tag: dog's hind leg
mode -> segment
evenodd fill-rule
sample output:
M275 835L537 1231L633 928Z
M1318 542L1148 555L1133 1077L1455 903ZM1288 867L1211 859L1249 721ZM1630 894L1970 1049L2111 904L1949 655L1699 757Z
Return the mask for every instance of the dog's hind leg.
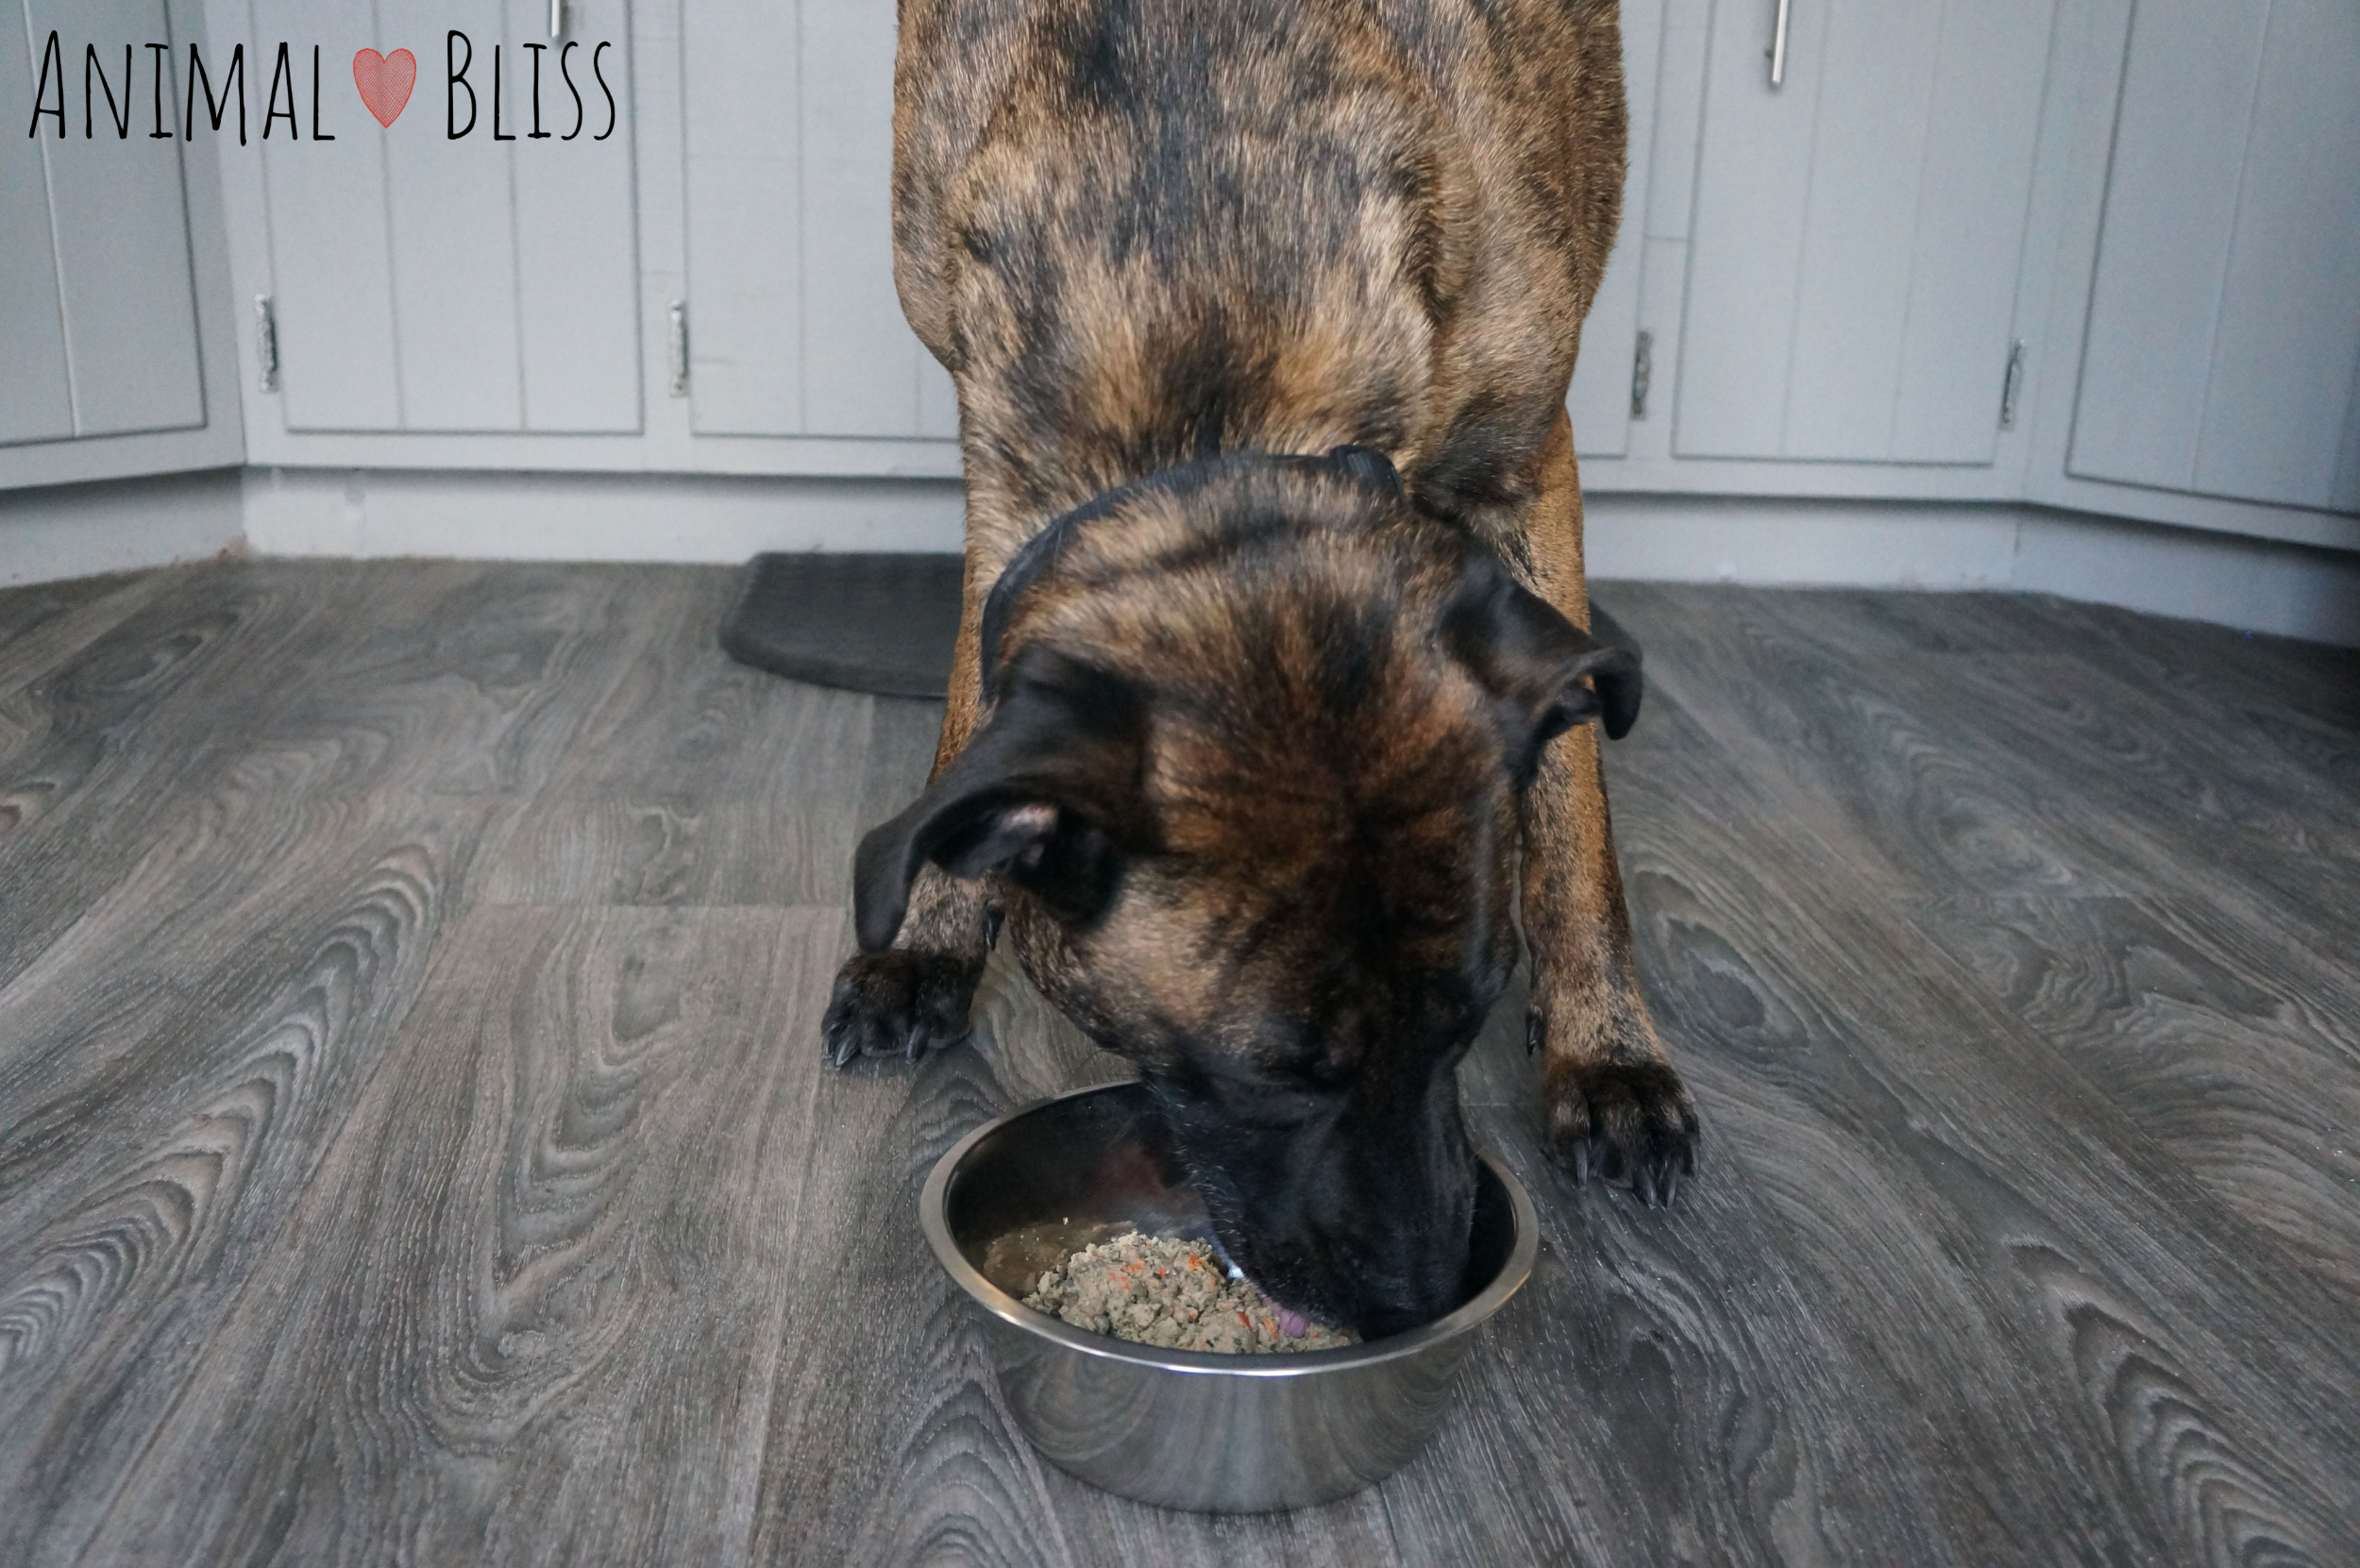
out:
M1551 1154L1584 1180L1593 1172L1616 1185L1628 1185L1649 1203L1671 1201L1680 1176L1693 1172L1698 1125L1692 1099L1665 1053L1638 985L1630 925L1614 851L1600 757L1598 725L1577 725L1548 748L1526 797L1524 823L1523 920L1533 967L1527 1044L1542 1054L1544 1132ZM1537 496L1527 515L1526 535L1534 589L1578 626L1589 627L1578 481L1569 420L1561 412L1543 455Z
M822 1024L823 1049L834 1065L847 1067L856 1056L900 1054L913 1061L931 1050L958 1042L969 1033L969 1012L997 926L998 913L987 883L954 878L930 863L920 868L911 887L909 904L892 947L879 953L856 953L840 968ZM978 634L983 599L989 586L973 582L976 565L971 552L946 714L930 778L938 777L962 751L975 724L979 688Z

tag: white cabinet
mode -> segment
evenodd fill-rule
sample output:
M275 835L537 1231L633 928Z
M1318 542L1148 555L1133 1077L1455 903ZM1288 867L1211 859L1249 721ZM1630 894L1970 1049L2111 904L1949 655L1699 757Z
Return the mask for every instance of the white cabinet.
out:
M1663 38L1664 0L1624 0L1620 14L1629 125L1628 156L1621 230L1582 331L1581 348L1567 400L1577 454L1584 458L1619 458L1627 451L1634 368L1641 321L1641 277L1644 245L1644 212L1655 137L1659 59Z
M1711 20L1679 355L1674 454L1681 458L1987 465L1995 461L2056 0L1719 0ZM1769 56L1779 16L1787 18L1783 79L1773 84Z
M2067 471L2075 477L2284 506L2360 513L2360 7L2348 0L2140 0L2133 19L2109 172Z
M278 355L278 397L285 432L635 433L643 425L632 149L632 40L625 0L568 0L565 37L552 38L547 0L254 0L239 7L250 55L267 63L282 41L295 43L303 134L242 150L261 166L261 221L267 226L266 274L256 286L271 297ZM353 51L363 44L386 55L407 48L416 62L416 83L397 120L382 128L361 103L352 80ZM319 125L311 121L312 46L331 40L323 53Z
M956 432L955 394L950 378L918 342L904 321L893 285L890 193L895 7L881 0L698 0L683 8L682 45L685 78L685 216L693 427L698 436L952 437Z
M178 142L150 136L153 57L139 45L172 38L163 0L0 0L0 101L11 106L10 122L0 129L0 445L201 429L207 417L187 203ZM84 98L86 78L94 92L112 93L116 112ZM22 105L58 108L59 115L34 114L26 136Z

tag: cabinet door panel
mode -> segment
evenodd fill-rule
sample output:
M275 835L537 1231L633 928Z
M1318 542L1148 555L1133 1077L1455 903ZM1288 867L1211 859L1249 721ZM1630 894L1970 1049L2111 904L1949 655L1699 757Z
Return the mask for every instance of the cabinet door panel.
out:
M1583 323L1581 346L1566 401L1578 457L1621 457L1628 447L1631 377L1640 306L1640 261L1644 239L1635 211L1626 218L1591 310Z
M2267 0L2143 0L2135 11L2108 181L2069 471L2086 477L2183 489L2191 487L2246 143L2266 28Z
M2317 507L2356 505L2336 477L2347 428L2360 416L2353 404L2354 376L2360 373L2360 8L2346 0L2276 0L2270 11L2234 237L2230 246L2194 480L2200 493Z
M699 434L939 437L956 433L955 396L950 381L909 330L893 286L890 205L892 69L897 25L891 0L808 0L798 7L746 0L700 0L684 16L688 177L687 244L694 362L693 424Z
M1625 185L1621 228L1583 329L1581 347L1567 400L1577 454L1587 457L1621 457L1628 448L1631 380L1641 306L1641 261L1644 250L1646 208L1664 19L1664 0L1625 0L1620 16L1629 122L1628 167Z
M404 429L441 431L514 431L523 425L515 238L508 152L492 140L496 110L513 135L523 107L505 86L495 105L495 67L512 83L515 75L500 17L474 0L384 0L377 7L381 53L403 45L418 56L418 83L410 110L383 135L396 341L402 377ZM464 70L474 94L475 128L460 141L447 138L447 118L455 110L460 126L468 122L468 93L446 84L455 70ZM448 40L453 29L466 36L464 44Z
M547 0L509 0L509 36L521 43L548 42L537 58L517 48L512 70L530 120L533 60L540 62L543 141L522 140L512 148L524 423L528 430L556 432L637 432L643 426L636 209L634 195L631 31L626 0L568 0L566 40L546 39ZM613 42L600 59L597 45ZM581 44L567 55L565 41Z
M2068 471L2087 477L2267 503L2360 510L2360 475L2353 474L2360 377L2360 11L2338 0L2142 0L2133 23L2109 182Z
M87 436L195 428L206 422L181 158L173 143L148 140L153 107L133 102L130 137L119 138L102 95L86 139L81 114L69 114L69 136L41 143L48 168L66 346L72 372L76 434ZM154 59L137 45L171 38L162 0L32 0L26 7L33 38L43 44L52 28L60 34L73 110L82 110L86 44L98 45L100 69L123 75L123 43L133 43L133 75ZM116 82L116 93L137 98L129 83Z
M263 83L278 41L295 42L303 120L311 129L311 40L336 41L320 55L320 121L332 141L274 139L262 148L285 423L291 431L633 432L643 427L627 0L570 0L568 33L584 125L574 140L575 100L565 85L563 41L549 40L543 0L511 0L496 10L464 0L251 0L249 53L263 61ZM419 65L410 102L391 127L380 127L357 100L349 50L364 42L383 54L408 48ZM534 55L524 46L539 43L541 138L534 138ZM615 130L601 142L609 111L600 74L615 93ZM464 86L448 86L453 66L464 72ZM614 43L593 70L599 42Z
M387 42L369 27L365 9L344 5L334 13L348 28L324 26L317 0L252 0L250 39L303 43L305 140L297 143L276 138L261 146L269 229L271 282L281 362L281 407L290 430L396 430L403 426L395 327L383 134L357 99L344 37L381 50L409 46L420 61L419 80L399 126L414 118L439 120L443 109L434 83L443 56L422 39ZM310 42L319 42L319 118L312 117ZM323 35L339 33L335 46Z
M1892 456L1905 462L1964 464L1992 462L2010 343L2054 8L2052 0L1955 0L1946 8L1922 178L1919 182L1907 326L1903 333Z
M801 386L801 175L797 8L768 0L701 0L683 8L686 183L687 290L693 305L691 399L694 429L702 435L796 434L804 429Z
M1785 83L1771 89L1764 59L1775 6L1723 0L1714 14L1679 383L1676 450L1690 457L1989 464L1996 453L1998 399L2008 350L2055 0L1793 0Z
M1680 456L1783 456L1787 376L1793 354L1796 297L1803 268L1804 222L1811 188L1811 123L1816 98L1824 9L1808 0L1793 15L1786 82L1778 92L1767 90L1762 52L1769 42L1771 6L1749 0L1724 0L1715 8L1709 53L1705 123L1699 148L1673 444Z
M896 30L895 7L876 0L808 0L803 7L802 127L804 227L804 400L809 432L823 435L908 436L918 434L919 361L925 357L902 312L893 282L891 240L892 77Z
M1800 217L1802 230L1781 444L1773 455L1815 459L1888 458L1899 379L1899 346L1907 329L1916 226L1944 6L1883 2L1829 8L1817 51L1816 111L1808 151L1812 183ZM1800 11L1816 9L1815 0L1799 0Z
M0 126L0 444L63 438L73 434L73 414L56 259L42 142L16 134L16 126ZM40 70L39 55L28 49L22 15L0 8L0 102L31 104Z

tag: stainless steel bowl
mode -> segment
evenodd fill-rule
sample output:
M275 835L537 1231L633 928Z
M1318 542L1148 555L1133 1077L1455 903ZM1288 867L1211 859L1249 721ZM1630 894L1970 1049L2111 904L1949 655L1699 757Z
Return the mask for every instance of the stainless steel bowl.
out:
M1205 1216L1143 1087L1126 1084L1078 1091L1005 1116L973 1132L937 1162L921 1195L921 1224L941 1264L984 1310L996 1374L1010 1411L1029 1439L1051 1462L1097 1487L1156 1505L1201 1511L1256 1512L1324 1503L1381 1480L1408 1460L1447 1412L1454 1374L1477 1327L1499 1310L1530 1275L1539 1243L1533 1208L1514 1176L1487 1155L1479 1171L1468 1301L1437 1323L1381 1340L1317 1353L1239 1356L1154 1349L1081 1330L1020 1304L1041 1272L1078 1247L1131 1230L1209 1239Z

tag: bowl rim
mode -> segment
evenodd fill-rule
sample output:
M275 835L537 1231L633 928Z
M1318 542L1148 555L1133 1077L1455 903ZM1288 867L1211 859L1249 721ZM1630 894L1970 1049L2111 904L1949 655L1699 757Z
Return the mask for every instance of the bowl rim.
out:
M941 1267L973 1300L1004 1324L1083 1355L1178 1373L1231 1376L1289 1378L1340 1373L1416 1356L1469 1333L1492 1317L1531 1277L1539 1250L1537 1214L1525 1187L1489 1149L1475 1152L1500 1183L1509 1201L1513 1232L1508 1256L1494 1278L1472 1299L1435 1322L1382 1340L1324 1350L1272 1355L1173 1350L1150 1346L1085 1330L1032 1309L991 1282L964 1256L950 1233L946 1216L948 1184L970 1151L983 1139L1010 1123L1059 1102L1137 1087L1138 1079L1089 1086L1028 1102L971 1130L936 1162L922 1189L919 1203L920 1226Z

